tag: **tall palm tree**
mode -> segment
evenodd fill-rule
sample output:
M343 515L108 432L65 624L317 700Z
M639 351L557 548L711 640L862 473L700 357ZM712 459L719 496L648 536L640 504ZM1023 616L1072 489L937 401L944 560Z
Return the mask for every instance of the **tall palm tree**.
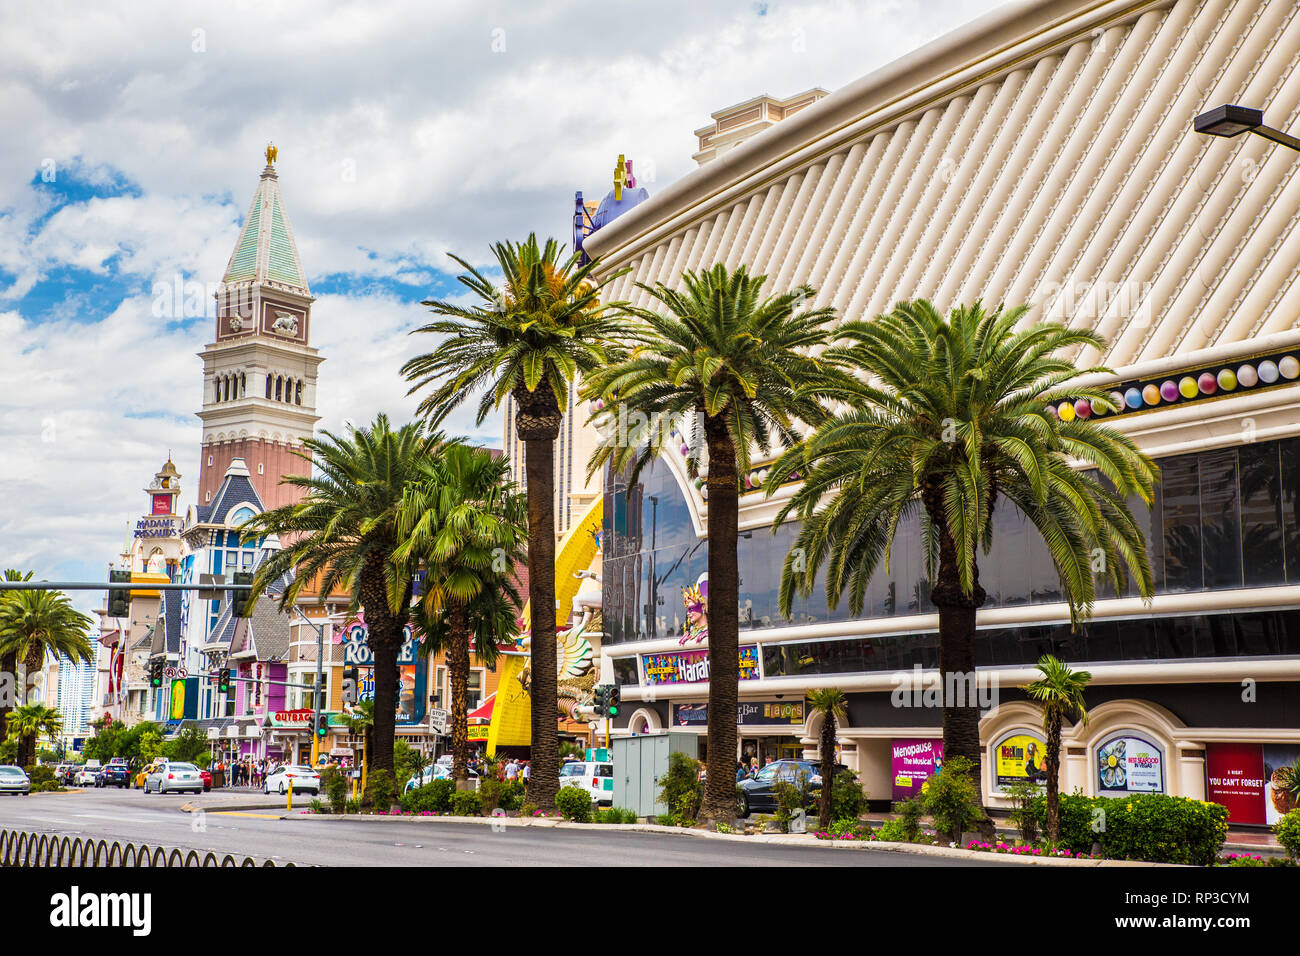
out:
M480 657L494 657L500 623L511 629L518 610L518 594L511 581L516 560L523 558L527 516L525 499L511 489L509 460L495 457L488 451L453 442L443 446L421 483L408 487L401 506L398 525L403 542L394 553L394 562L406 565L422 564L426 572L417 623L425 627L426 652L436 645L446 650L451 687L453 777L461 787L468 782L467 701L470 638L477 634ZM494 622L498 625L488 635L474 629Z
M1044 654L1036 665L1043 676L1027 685L1026 690L1029 696L1040 703L1043 714L1043 725L1046 738L1045 768L1046 774L1046 829L1049 843L1056 844L1060 837L1059 802L1059 774L1062 726L1063 719L1077 719L1080 725L1086 725L1088 717L1083 693L1091 680L1090 672L1073 670L1065 663L1050 654Z
M835 775L835 746L837 725L846 719L847 700L840 688L815 688L807 693L811 712L823 717L819 738L821 787L819 813L819 826L824 832L832 825L832 794Z
M14 709L9 716L8 725L8 735L18 742L17 765L23 767L35 762L38 738L53 738L62 732L63 718L57 709L47 707L42 703L37 702L22 705Z
M17 682L18 655L16 650L0 651L0 680L6 679L14 681L13 690L16 697L21 696ZM0 694L0 742L7 738L6 723L8 714L12 709L15 702L10 700L7 694ZM33 574L32 570L24 572L13 569L6 569L3 574L3 580L10 582L18 582L30 580ZM0 591L0 604L20 592L14 591Z
M278 597L281 610L291 608L304 586L315 585L323 595L342 589L352 593L351 609L364 608L368 642L373 658L375 700L384 704L375 709L371 769L394 771L395 701L398 687L398 656L402 645L412 592L412 575L394 563L391 556L401 542L397 527L399 507L408 485L420 479L442 438L413 423L394 429L382 414L368 427L352 427L346 437L323 431L321 437L304 440L305 450L297 454L314 467L315 475L284 477L283 482L306 492L302 500L255 516L241 527L246 542L270 534L280 535L282 549L271 554L256 571L249 606L273 583L290 574L292 579Z
M0 658L22 662L22 674L18 676L17 683L22 700L26 702L26 691L32 674L39 671L47 654L56 657L64 656L73 661L94 661L94 651L87 634L93 622L88 616L77 611L64 593L53 590L23 590L9 593L0 604ZM19 759L35 757L33 738L28 735L20 740ZM15 710L6 717L11 724L15 717Z
M803 485L777 513L776 525L795 515L804 521L784 568L779 601L787 611L795 593L811 594L818 571L825 565L827 603L833 608L847 588L852 613L860 613L871 574L887 567L894 535L901 521L919 513L930 598L938 611L942 687L973 687L976 612L986 599L978 575L978 554L991 548L994 506L1009 504L1025 515L1045 541L1075 623L1090 612L1095 595L1094 568L1123 592L1127 567L1144 598L1153 593L1144 537L1124 498L1134 492L1150 503L1158 469L1129 438L1091 419L1058 420L1048 405L1068 399L1087 399L1095 408L1114 410L1107 391L1066 385L1072 378L1106 368L1077 369L1066 355L1072 349L1105 346L1096 332L1037 322L1017 331L1025 306L987 312L977 303L942 315L927 301L917 299L871 321L846 323L838 332L845 342L833 350L858 376L822 394L842 409L801 444L790 449L770 471L769 491L796 471L806 476ZM972 692L964 702L944 694L943 739L945 757L966 756L978 783L981 757L978 701ZM1105 480L1071 467L1075 462L1094 467Z
M777 443L795 444L800 426L818 423L827 413L814 391L799 391L799 385L826 385L832 380L830 365L810 353L828 344L834 313L830 308L799 311L814 292L807 286L762 298L765 276L750 276L743 266L732 272L721 263L704 272L683 272L681 292L663 284L641 285L664 309L625 308L639 323L631 354L587 375L583 397L600 398L629 417L643 415L649 426L601 443L592 459L591 471L606 464L629 472L630 481L660 452L676 422L697 449L702 437L707 453L707 509L710 677L706 792L701 811L703 821L728 820L735 816L734 771L739 668L738 500L741 474L749 469L752 448L769 455Z
M423 302L440 318L414 331L442 337L434 351L411 358L401 369L415 391L425 392L419 411L438 423L473 392L481 392L476 415L479 424L509 397L515 402L515 431L524 443L528 517L529 602L531 609L531 742L532 764L528 799L540 808L552 810L558 787L557 659L551 608L555 608L554 446L572 382L610 360L611 344L621 337L625 323L599 299L602 286L623 273L616 273L599 282L591 277L596 261L580 266L577 253L562 259L562 247L550 238L542 246L534 234L522 243L500 242L491 248L503 278L499 287L464 260L451 256L466 271L458 280L482 301L470 307L436 299Z

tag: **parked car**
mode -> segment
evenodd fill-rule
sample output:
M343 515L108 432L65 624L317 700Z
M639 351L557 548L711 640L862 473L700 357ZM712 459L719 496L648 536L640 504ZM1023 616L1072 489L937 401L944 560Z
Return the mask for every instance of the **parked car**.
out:
M2 765L0 769L0 793L6 793L26 795L30 795L31 785L30 779L22 768L11 765Z
M143 789L149 777L160 767L167 763L166 759L158 758L145 766L140 772L135 775L135 785Z
M437 779L452 779L452 770L450 759L445 764L440 757L438 762L426 768L420 775L412 777L405 786L404 793L428 784ZM480 779L478 774L470 768L467 773L474 790L479 788Z
M131 775L127 763L110 762L96 774L95 786L101 788L109 786L114 786L120 788L126 788L130 786Z
M213 784L213 779L209 770L200 767L199 772L204 784L204 791L211 791Z
M776 797L776 784L783 782L798 786L801 778L806 777L811 794L819 794L822 781L819 762L808 760L787 759L772 762L760 770L755 778L741 780L737 785L741 791L739 810L743 817L752 812L774 812L778 809ZM844 766L837 765L837 773Z
M179 762L163 762L146 777L144 788L146 794L152 791L160 794L168 792L192 792L197 794L203 792L203 782L197 767L191 763Z
M561 766L559 772L559 786L577 786L587 791L595 804L613 806L614 764L606 762L571 761Z
M284 765L266 778L263 788L265 794L275 792L286 794L291 784L295 792L309 791L316 794L320 793L320 775L315 769L305 765Z

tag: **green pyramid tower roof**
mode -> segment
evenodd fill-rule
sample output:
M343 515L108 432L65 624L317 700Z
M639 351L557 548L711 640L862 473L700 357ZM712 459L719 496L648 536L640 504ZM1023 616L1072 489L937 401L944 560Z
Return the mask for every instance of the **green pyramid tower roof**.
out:
M257 189L223 279L224 283L264 282L288 288L304 295L310 294L298 254L292 228L285 210L273 162L269 160L261 175Z

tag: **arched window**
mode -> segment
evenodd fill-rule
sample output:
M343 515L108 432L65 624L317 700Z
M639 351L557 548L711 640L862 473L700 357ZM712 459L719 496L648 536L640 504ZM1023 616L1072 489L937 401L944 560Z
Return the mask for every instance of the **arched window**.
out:
M269 400L272 396L272 377L268 374L266 378L266 393L265 397Z
M282 400L283 378L277 376L275 388L275 398L277 401Z
M244 397L246 393L246 373L240 372L239 397Z
M303 384L301 380L296 383L295 396L295 404L300 405L302 404L302 390Z

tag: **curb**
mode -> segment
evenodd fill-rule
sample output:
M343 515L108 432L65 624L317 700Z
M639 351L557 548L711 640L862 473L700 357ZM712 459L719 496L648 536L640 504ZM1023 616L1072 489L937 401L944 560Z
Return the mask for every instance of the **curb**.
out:
M180 812L191 813L196 811L209 812L228 812L244 810L261 810L265 809L284 810L284 806L282 802L270 803L254 803L210 805L203 805L187 802L179 807ZM294 811L290 816L296 816L298 811Z
M872 851L979 861L1004 861L1023 865L1103 867L1175 867L1179 865L1117 860L1080 860L1055 857L1029 857L948 847L875 841L843 841L819 840L811 836L772 834L748 836L687 828L667 827L645 824L589 824L575 823L556 818L523 819L506 817L396 816L365 814L333 815L294 811L281 814L283 820L302 820L310 815L315 823L328 820L343 821L389 822L398 821L414 824L453 823L507 828L531 827L648 833L686 838L805 847L813 846L830 850L853 851Z

